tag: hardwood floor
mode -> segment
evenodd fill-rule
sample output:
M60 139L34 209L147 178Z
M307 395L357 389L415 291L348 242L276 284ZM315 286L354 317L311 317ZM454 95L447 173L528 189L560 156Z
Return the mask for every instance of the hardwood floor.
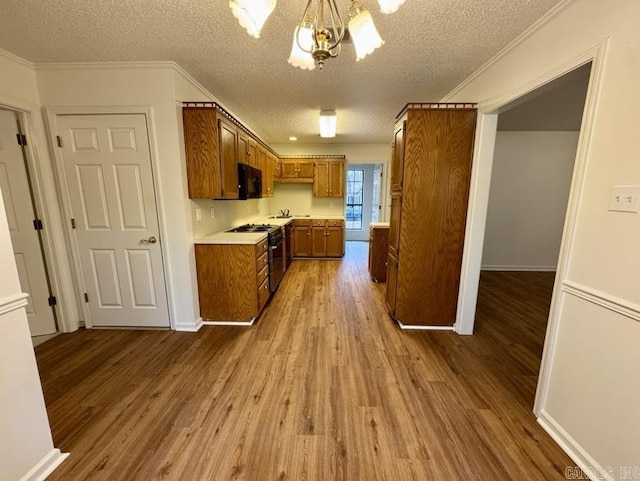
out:
M50 476L49 480L350 480L561 480L570 460L538 425L531 411L544 334L548 298L553 280L552 275L483 273L476 335L465 338L449 332L400 331L387 315L384 305L384 285L375 284L368 276L366 243L349 243L345 260L295 261L261 320L252 328L205 327L198 333L151 331L88 330L59 336L36 349L55 445L72 455Z

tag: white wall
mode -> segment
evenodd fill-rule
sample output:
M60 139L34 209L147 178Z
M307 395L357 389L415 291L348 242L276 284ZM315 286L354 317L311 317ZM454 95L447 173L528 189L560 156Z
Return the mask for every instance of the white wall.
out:
M260 221L271 214L278 211L272 212L270 198L262 198L260 199L234 200L195 200L191 201L192 209L192 218L194 238L200 237L225 230L238 225ZM199 208L202 220L198 221L196 212ZM211 217L211 208L215 217Z
M582 134L581 147L586 149L584 180L580 192L574 192L577 203L577 219L567 256L568 269L559 280L555 302L559 309L550 322L545 351L538 404L541 424L560 441L576 461L583 465L611 466L617 480L621 466L637 465L640 458L640 412L635 401L640 398L640 292L638 281L640 262L640 215L610 212L607 208L612 185L640 184L639 139L640 120L636 112L640 106L640 90L636 87L640 72L640 30L636 27L640 13L640 2L633 0L576 0L562 5L553 18L525 36L448 96L446 101L475 101L494 105L524 87L535 87L540 80L584 58L584 53L599 48L608 39L605 58L594 63L594 77L599 90L589 92L595 96L595 109L586 113L592 117L591 130Z
M26 133L28 138L27 153L29 157L31 180L36 189L35 198L40 217L44 221L43 242L46 256L50 263L54 259L58 261L50 270L53 294L58 298L57 312L59 327L64 332L76 331L80 317L73 288L72 273L64 235L54 178L54 172L50 160L43 119L40 110L40 101L35 71L33 65L0 49L0 105L23 112L26 119Z
M192 253L192 245L190 207L186 191L186 176L183 154L180 109L176 97L185 90L184 81L177 85L174 66L169 63L143 63L145 64L64 65L41 67L37 69L37 78L42 105L46 107L86 107L89 113L92 107L141 106L153 108L150 128L156 144L151 146L159 167L155 173L159 182L158 203L166 227L160 235L165 249L165 267L167 271L170 305L174 326L180 329L189 329L196 325L198 315L195 279L195 265Z
M0 480L16 480L21 479L38 466L44 471L51 470L65 458L54 448L30 336L25 308L26 302L21 292L4 206L0 202L0 264L2 271L0 278Z
M340 198L316 197L313 194L313 184L295 184L274 182L274 195L271 201L271 210L275 215L281 210L289 209L291 215L313 215L344 216L344 197Z
M551 132L503 131L497 133L493 166L482 262L483 269L504 270L556 270L579 133L575 132Z

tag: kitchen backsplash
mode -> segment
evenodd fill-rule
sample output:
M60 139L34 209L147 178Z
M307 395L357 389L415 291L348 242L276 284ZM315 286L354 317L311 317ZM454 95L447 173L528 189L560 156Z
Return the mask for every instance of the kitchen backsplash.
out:
M239 200L191 200L191 209L193 228L193 236L196 238L218 232L246 223L252 223L288 209L291 215L313 215L344 216L344 198L319 198L313 196L312 184L288 184L274 183L274 196L270 198ZM197 219L197 209L200 209L200 220ZM211 218L211 207L215 215Z
M260 199L236 200L192 200L191 205L194 238L196 238L218 232L241 224L254 222L256 219L260 219L266 217L271 214L269 197ZM197 209L200 209L201 216L201 220L197 221ZM214 218L211 217L211 208L213 208Z
M321 215L340 216L344 215L344 198L336 198L314 197L312 184L276 183L274 185L274 195L271 199L271 209L272 213L277 213L281 210L289 209L291 215Z

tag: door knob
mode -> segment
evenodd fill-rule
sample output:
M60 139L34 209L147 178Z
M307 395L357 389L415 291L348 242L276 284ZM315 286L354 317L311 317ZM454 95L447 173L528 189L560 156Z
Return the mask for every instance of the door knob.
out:
M141 241L140 242L144 244L155 244L157 243L157 239L155 236L151 236L147 239L141 239Z

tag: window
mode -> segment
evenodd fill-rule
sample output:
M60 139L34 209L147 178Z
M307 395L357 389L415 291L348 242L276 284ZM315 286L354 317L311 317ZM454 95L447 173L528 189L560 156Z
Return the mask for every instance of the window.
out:
M347 192L346 215L346 230L362 230L363 228L362 222L364 175L364 170L347 170Z

